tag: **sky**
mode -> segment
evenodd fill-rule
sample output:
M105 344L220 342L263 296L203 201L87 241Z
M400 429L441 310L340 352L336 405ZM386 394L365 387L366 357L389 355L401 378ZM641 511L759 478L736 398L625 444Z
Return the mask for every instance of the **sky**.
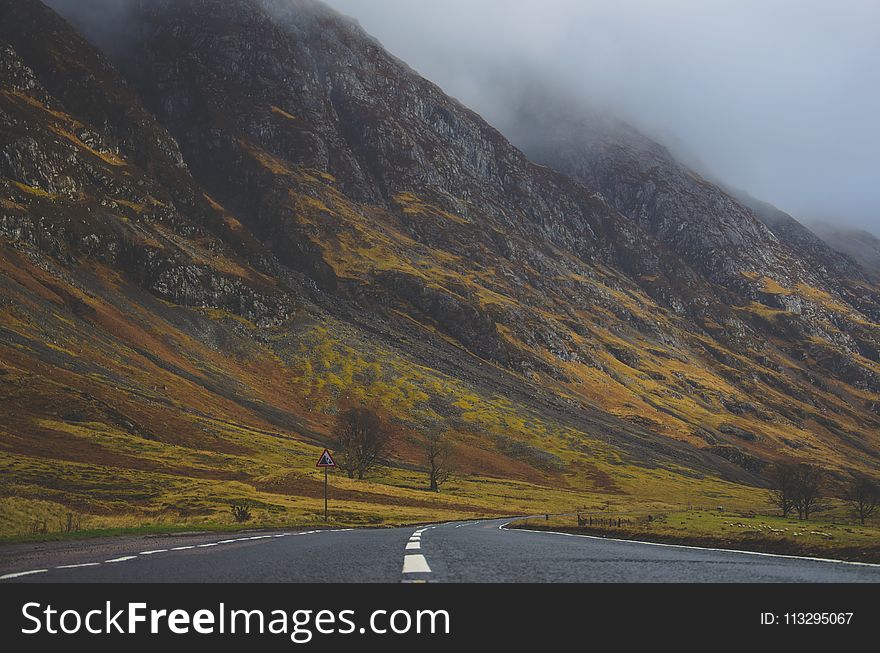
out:
M820 220L865 228L880 235L880 3L872 0L448 0L327 0L329 5L354 18L394 54L490 121L503 108L487 89L487 79L532 80L537 74L543 82L630 122L661 142L699 171L774 204L803 221Z

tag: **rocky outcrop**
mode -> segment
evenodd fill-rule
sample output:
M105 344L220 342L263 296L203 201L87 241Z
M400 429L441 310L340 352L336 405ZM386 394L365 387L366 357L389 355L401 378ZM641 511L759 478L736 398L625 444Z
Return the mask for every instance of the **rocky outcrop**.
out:
M467 348L478 356L508 366L511 362L510 354L507 350L492 318L466 299L441 288L430 286L417 277L399 272L390 271L382 274L378 281L405 302L437 325L439 329L455 338Z
M36 247L73 266L83 257L123 270L158 295L184 305L226 309L262 324L280 324L292 310L291 299L251 274L238 277L224 272L228 265L213 266L206 261L219 258L236 260L240 254L271 268L270 257L255 239L229 229L228 217L211 204L189 173L175 140L141 104L139 98L102 55L80 37L62 19L36 1L4 2L0 75L4 90L0 103L0 184L9 200L0 207L0 236Z

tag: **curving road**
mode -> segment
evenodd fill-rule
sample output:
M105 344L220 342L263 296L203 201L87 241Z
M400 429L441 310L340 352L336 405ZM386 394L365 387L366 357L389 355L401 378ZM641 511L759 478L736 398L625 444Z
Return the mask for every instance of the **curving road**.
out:
M293 531L130 538L50 545L17 545L0 551L0 582L11 582L508 582L880 582L880 566L621 541L585 536L504 528L506 520L486 520L392 529Z

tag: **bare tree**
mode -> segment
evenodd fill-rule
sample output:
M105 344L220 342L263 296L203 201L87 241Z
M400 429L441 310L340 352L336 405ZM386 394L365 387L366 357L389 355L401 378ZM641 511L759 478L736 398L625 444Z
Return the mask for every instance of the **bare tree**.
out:
M774 463L769 474L772 485L770 492L771 501L781 510L784 517L788 517L792 511L796 510L800 519L809 519L810 515L818 507L824 482L824 472L819 468L808 463L785 460Z
M778 461L771 467L769 475L772 485L770 492L770 499L782 512L783 517L788 517L797 504L797 488L796 477L797 463L789 461Z
M796 500L795 506L801 519L809 520L810 514L818 507L824 482L824 472L816 466L805 463L799 463L796 468L795 474Z
M854 474L853 478L845 490L843 497L845 501L849 504L853 511L859 517L861 525L864 525L867 518L871 517L877 510L880 505L880 487L873 479L861 474Z
M453 452L447 438L439 432L431 432L426 437L424 448L429 477L429 491L439 492L439 487L448 481L453 469Z
M349 478L363 479L365 474L372 469L382 464L384 458L390 451L392 439L392 431L372 409L364 407L354 407L341 411L338 415L334 429L335 449L338 454L340 468L347 473Z

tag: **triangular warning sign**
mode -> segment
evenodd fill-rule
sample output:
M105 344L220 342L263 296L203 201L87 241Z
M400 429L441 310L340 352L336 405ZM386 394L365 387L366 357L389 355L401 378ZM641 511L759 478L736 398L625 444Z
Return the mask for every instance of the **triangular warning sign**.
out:
M315 467L336 467L336 464L333 460L330 454L329 450L325 449Z

